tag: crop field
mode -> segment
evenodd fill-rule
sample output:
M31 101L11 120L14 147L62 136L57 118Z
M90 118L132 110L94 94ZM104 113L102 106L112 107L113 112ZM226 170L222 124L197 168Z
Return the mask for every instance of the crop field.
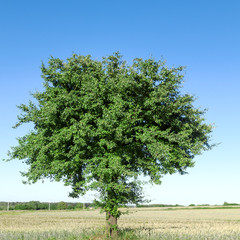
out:
M240 208L218 209L207 209L176 208L172 209L158 208L131 208L128 214L121 216L118 222L119 228L122 232L132 232L136 238L126 237L124 239L207 239L240 239ZM51 240L60 239L72 240L77 239L102 239L104 238L96 237L98 233L102 232L105 225L105 215L99 213L99 210L84 210L80 211L0 211L0 239L5 240L18 239L37 240L47 239ZM94 234L95 237L91 237L91 233Z

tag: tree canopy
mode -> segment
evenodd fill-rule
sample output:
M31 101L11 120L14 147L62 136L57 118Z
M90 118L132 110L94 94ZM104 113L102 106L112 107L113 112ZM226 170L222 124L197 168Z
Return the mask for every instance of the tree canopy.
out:
M41 68L44 87L42 92L36 92L32 94L36 101L19 105L22 112L15 127L25 123L34 123L34 130L22 137L18 138L18 145L13 148L9 155L11 159L17 158L24 161L29 167L23 175L30 184L44 178L63 182L72 187L71 197L77 197L84 194L89 190L97 190L100 194L100 202L110 218L117 219L120 215L118 207L128 203L140 203L143 198L139 176L149 176L151 183L160 184L162 175L177 173L184 174L187 168L194 165L193 157L211 148L210 137L212 126L205 123L204 115L206 111L194 107L194 96L180 92L184 77L184 67L168 68L163 61L157 61L152 58L146 60L136 58L131 65L127 64L117 52L111 56L105 57L100 61L94 60L89 56L85 56L74 54L65 61L54 57L50 58L47 65L43 64Z

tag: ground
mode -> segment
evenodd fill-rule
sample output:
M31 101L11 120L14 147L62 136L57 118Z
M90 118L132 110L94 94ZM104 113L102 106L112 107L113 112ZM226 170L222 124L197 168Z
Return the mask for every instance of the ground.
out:
M240 208L220 209L171 208L131 208L129 214L121 216L118 222L120 231L134 231L135 235L142 239L240 239ZM79 211L0 211L0 239L25 239L82 239L81 236L85 236L90 232L102 232L105 225L105 215L99 213L99 210L83 210Z

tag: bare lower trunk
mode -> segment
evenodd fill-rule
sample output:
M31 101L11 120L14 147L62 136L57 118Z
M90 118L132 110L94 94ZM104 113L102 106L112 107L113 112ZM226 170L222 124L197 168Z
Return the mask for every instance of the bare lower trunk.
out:
M108 236L115 237L117 236L117 218L113 216L108 212L106 214L106 233Z

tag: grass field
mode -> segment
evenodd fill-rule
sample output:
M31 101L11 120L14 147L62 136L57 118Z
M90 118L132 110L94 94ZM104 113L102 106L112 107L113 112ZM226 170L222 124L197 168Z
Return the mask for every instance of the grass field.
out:
M136 209L130 209L130 214L121 216L118 222L120 231L122 232L122 239L189 239L240 239L240 208L220 209L205 209L175 208L172 210L161 208L138 208ZM20 240L41 240L45 239L52 240L59 239L63 240L94 239L104 239L102 236L103 228L105 225L105 215L99 213L99 210L86 210L82 211L0 211L0 240L7 240L15 239Z

